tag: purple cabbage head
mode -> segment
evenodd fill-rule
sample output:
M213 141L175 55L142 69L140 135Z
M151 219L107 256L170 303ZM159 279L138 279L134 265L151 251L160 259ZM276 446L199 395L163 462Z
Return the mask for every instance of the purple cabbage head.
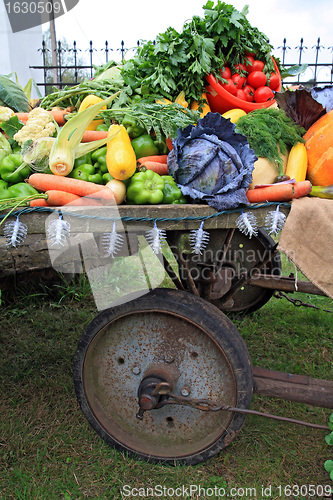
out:
M178 136L173 142L173 148L168 157L168 173L173 176L183 193L195 200L207 202L211 206L218 210L223 210L235 208L242 204L249 205L246 195L248 187L252 180L252 172L257 158L254 151L250 148L246 136L234 132L236 126L228 119L223 118L219 113L209 113L198 121L196 126L190 125L183 130L178 129Z

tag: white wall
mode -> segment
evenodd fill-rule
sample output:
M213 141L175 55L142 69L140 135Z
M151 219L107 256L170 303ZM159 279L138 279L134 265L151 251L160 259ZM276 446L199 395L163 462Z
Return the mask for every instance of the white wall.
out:
M41 66L43 62L41 51L37 51L42 47L42 26L39 26L15 33L12 32L5 7L3 2L0 2L0 45L1 49L0 62L0 75L7 75L16 72L20 85L25 86L29 79L32 78L38 83L43 83L43 71L30 69L29 66L37 65ZM42 94L44 93L43 87L39 87Z

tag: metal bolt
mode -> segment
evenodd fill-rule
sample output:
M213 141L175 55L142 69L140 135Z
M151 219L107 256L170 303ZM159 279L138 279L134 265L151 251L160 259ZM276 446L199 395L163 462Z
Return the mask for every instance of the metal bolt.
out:
M174 360L174 358L170 355L165 355L164 358L164 362L168 364L173 362Z
M141 371L140 367L136 366L134 366L132 370L133 374L138 375L139 375Z
M181 392L182 396L189 396L190 392L190 390L187 386L183 386L180 392Z

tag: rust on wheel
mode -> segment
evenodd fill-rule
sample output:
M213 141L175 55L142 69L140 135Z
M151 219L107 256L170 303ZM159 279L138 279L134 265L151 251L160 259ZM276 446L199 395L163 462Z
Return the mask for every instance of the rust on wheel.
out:
M171 386L175 394L195 399L206 399L231 406L247 407L250 403L253 385L251 363L243 340L231 321L213 305L188 293L174 290L160 289L133 301L102 312L88 326L79 343L74 362L74 379L77 396L84 414L97 433L112 446L147 460L188 463L197 463L219 452L234 438L244 422L244 415L221 411L202 411L185 405L171 404L145 411L142 419L137 418L139 406L139 393L145 382L157 377ZM151 403L148 399L144 404L151 408Z

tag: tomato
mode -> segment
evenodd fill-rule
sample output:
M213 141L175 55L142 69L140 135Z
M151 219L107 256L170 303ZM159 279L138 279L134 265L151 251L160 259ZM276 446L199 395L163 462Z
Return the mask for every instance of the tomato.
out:
M236 73L238 73L242 75L247 72L246 66L243 64L239 63L235 65L235 69Z
M250 72L247 78L247 81L249 85L255 88L261 87L265 85L266 85L267 80L267 76L261 71L254 71Z
M256 71L263 71L265 64L265 63L259 60L254 60L252 65L248 70L250 73Z
M280 80L279 82L279 77L277 73L274 73L272 72L269 79L269 83L268 86L273 90L277 89L278 85L279 87Z
M231 79L232 78L228 79L226 84L222 84L221 86L227 91L233 95L236 95L237 88L233 80Z
M229 67L225 66L224 70L222 72L222 69L220 70L222 78L226 79L226 80L230 79L232 74L231 75L231 71Z
M234 73L231 78L235 84L237 88L237 89L241 89L244 85L246 80L246 77L241 75L237 73Z
M265 86L261 86L255 90L254 97L255 102L258 103L262 103L274 99L274 94L272 90L269 87Z
M246 101L251 102L255 101L254 100L254 94L255 90L254 87L253 87L249 85L245 85L242 90L243 90L246 96Z
M236 97L242 100L246 101L247 99L247 97L243 89L237 89L236 93Z
M245 62L245 67L247 72L249 73L251 72L254 61L254 57L250 55L246 55Z

